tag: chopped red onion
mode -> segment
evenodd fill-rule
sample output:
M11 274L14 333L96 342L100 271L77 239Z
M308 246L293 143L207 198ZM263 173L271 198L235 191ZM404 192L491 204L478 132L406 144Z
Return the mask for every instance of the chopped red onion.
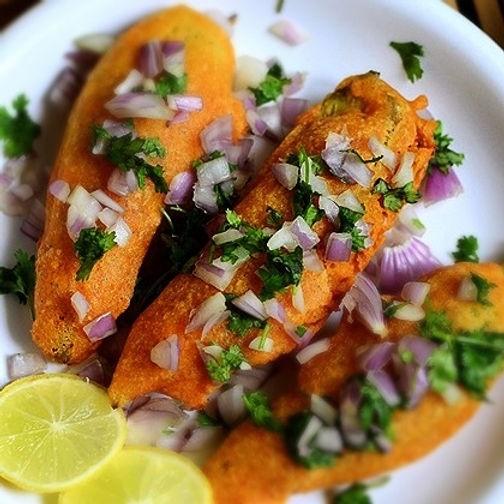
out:
M99 202L103 205L113 210L118 213L124 213L124 208L118 204L115 200L108 195L103 191L103 190L99 189L92 192L91 195Z
M269 31L283 41L292 46L296 46L301 44L307 41L309 37L307 33L300 27L288 19L284 19L276 22L269 27Z
M273 174L278 182L284 187L289 190L292 190L296 186L298 179L299 173L299 169L297 166L287 163L275 163L272 168Z
M99 357L93 356L82 364L74 371L76 375L86 379L91 380L100 385L105 385L105 373L103 364Z
M266 129L263 133L275 139L281 139L284 135L284 131L282 125L280 105L277 102L260 105L256 110L259 120L266 125Z
M233 139L233 133L232 116L228 114L220 117L211 122L208 126L203 129L200 135L201 142L205 153L209 154L216 150L220 150L222 142L232 143Z
M289 229L291 233L295 236L299 245L304 251L313 249L317 243L319 243L320 239L317 234L310 227L306 222L302 216L297 216L289 225Z
M304 293L301 284L297 285L292 287L292 297L291 295L292 306L300 313L304 313L306 308L305 305L304 297Z
M203 106L203 101L200 96L180 95L168 95L167 100L168 106L173 110L190 112L202 110Z
M159 41L152 41L142 45L140 49L140 58L139 65L141 74L148 78L152 78L158 75L162 71L161 50L161 46Z
M384 144L375 136L372 136L369 138L368 145L374 157L381 156L381 161L388 169L392 171L396 169L397 161L396 154Z
M310 399L310 410L318 417L323 421L325 425L331 426L335 425L336 421L338 417L338 412L336 408L331 404L327 400L320 396L315 394L311 394Z
M121 95L132 91L138 88L143 84L144 80L144 75L136 69L132 69L128 74L124 80L115 87L114 92L115 95Z
M246 119L249 126L253 134L259 136L263 136L267 133L268 129L268 125L260 116L256 108L246 110Z
M219 210L219 206L217 200L217 195L214 189L214 186L208 185L203 186L199 183L196 183L193 188L193 201L196 207L200 208L207 213L211 215L216 215Z
M141 118L169 120L174 116L174 111L168 107L165 101L158 95L152 93L142 92L128 92L114 97L105 104L105 108L114 116L120 118Z
M117 329L114 317L112 316L111 312L108 312L102 315L101 315L82 328L91 342L96 342L101 340L117 332Z
M426 366L432 354L437 347L436 344L422 337L415 335L407 335L402 337L397 348L399 355L405 352L411 353L416 364L422 367Z
M264 61L248 55L242 55L237 58L233 89L237 91L240 90L247 90L250 88L257 88L264 80L268 71L268 67ZM244 94L244 98L248 95Z
M115 223L106 229L109 232L114 232L115 234L114 240L117 245L121 247L126 246L132 236L132 232L130 228L122 217L118 217Z
M72 67L68 66L61 70L52 83L49 89L48 96L48 101L52 104L62 107L66 107L73 103L82 87L84 80L82 74Z
M404 300L409 302L417 306L422 306L430 289L430 284L426 282L418 282L412 281L404 284L401 291L401 296Z
M125 172L121 171L118 167L112 171L107 184L107 189L113 193L121 196L125 196L133 192L138 189L138 182L136 177L133 171L129 170Z
M192 193L192 188L196 179L194 172L189 170L176 174L171 180L168 193L166 195L164 202L169 205L177 205L182 204L189 200Z
M429 388L429 383L426 368L419 366L415 363L411 362L405 363L399 358L397 357L393 359L396 373L398 377L397 382L396 381L398 389L407 399L407 408L414 408L419 402Z
M300 364L304 364L316 356L328 350L330 346L330 338L324 338L308 345L296 354L296 359Z
M48 192L62 202L66 202L68 197L70 194L70 188L69 184L65 181L59 179L54 181L50 184L48 188Z
M27 236L35 241L39 239L42 234L44 228L45 212L45 207L38 199L34 199L31 205L27 215L25 219L24 219L20 228L21 232Z
M427 246L417 238L413 236L404 243L396 246L384 247L379 254L379 286L382 292L392 293L399 292L406 282L413 281L438 268L441 264L432 254Z
M274 342L272 338L266 337L259 335L252 340L249 344L248 347L253 350L267 353L272 351L274 346Z
M180 355L180 351L178 337L175 333L166 339L159 342L151 349L150 358L152 362L161 368L171 371L176 371L178 368Z
M400 401L400 397L394 382L389 374L381 369L377 370L367 371L366 377L376 388L388 405L393 406L398 405Z
M322 421L316 415L312 415L308 421L303 431L298 440L297 445L297 451L301 457L308 455L310 451L310 447L314 439L317 435L323 425Z
M372 332L382 337L386 335L387 330L384 319L381 297L379 292L375 285L365 273L359 273L356 277L355 283L347 294L343 297L342 305L346 307L350 314L356 309L358 317L365 326Z
M422 193L422 202L427 206L440 201L460 195L463 191L462 185L453 168L450 167L446 175L437 169L433 169L426 178L421 191Z
M463 278L461 282L457 291L457 299L464 301L469 301L473 302L477 300L478 296L478 290L471 276L467 277Z
M280 323L284 323L286 319L285 311L283 307L278 300L272 298L263 302L264 309L268 317L272 318Z
M162 67L167 72L178 77L182 76L184 72L185 54L185 43L182 41L171 40L161 42Z
M109 228L114 225L119 217L119 214L113 210L109 208L105 208L99 212L97 216L97 219L108 228Z
M189 316L189 322L185 330L186 334L191 332L204 326L209 319L216 313L223 313L226 309L226 300L224 295L220 292L218 292L204 301L196 308L192 310Z
M294 250L298 245L298 241L291 231L289 224L285 224L270 237L267 243L268 250L276 250L280 248L284 248L290 251Z
M289 76L291 83L286 85L283 89L283 93L284 97L290 97L294 94L301 90L304 84L306 77L306 72L296 72Z
M97 214L98 216L98 211L96 215L91 215L83 213L77 207L71 206L68 208L66 225L68 234L72 241L76 241L82 229L93 227L95 223Z
M348 189L335 196L329 196L339 207L343 207L359 213L364 213L364 208L355 195L351 189Z
M423 320L425 317L425 311L419 306L409 303L401 303L394 311L392 316L397 319L405 321L416 322Z
M346 444L354 448L361 448L367 443L367 437L361 426L359 414L359 406L362 398L358 382L356 380L352 380L344 385L340 393L339 404L341 433Z
M318 254L316 250L308 250L303 252L303 268L309 271L321 273L325 270L324 264L320 259Z
M78 316L79 322L82 322L88 314L90 307L89 303L84 295L77 290L70 298L71 304Z
M209 450L211 453L218 446L223 439L224 435L223 426L205 426L196 428L192 431L189 438L183 446L181 453L185 454L197 452L199 454L203 451Z
M232 426L241 420L246 416L246 411L243 399L244 390L242 385L235 385L220 394L217 399L218 409L221 417L227 426Z
M304 328L301 336L299 333L299 326L294 325L291 321L287 320L283 323L283 327L285 331L291 338L300 348L304 348L312 339L314 337L314 333L312 330Z
M218 184L231 179L231 172L229 164L224 156L219 156L219 157L203 163L197 168L197 176L198 182L202 187L209 186L213 187Z
M314 444L316 447L324 451L332 453L340 453L343 449L343 440L341 435L339 431L336 427L330 427L322 426L319 430L316 436Z
M328 195L330 196L320 196L318 202L318 206L320 210L323 210L327 218L335 225L338 221L337 221L339 213L339 206L336 202L334 196Z
M47 369L47 362L41 354L33 352L23 352L7 356L7 376L9 380L14 380L26 376L42 373Z
M389 341L384 341L382 343L364 346L357 349L356 356L359 367L364 372L381 370L388 365L396 349L396 344Z
M233 264L229 262L223 262L219 260L216 260L209 264L207 257L197 261L194 268L193 275L202 280L206 283L220 290L225 290L234 277L238 269L239 265Z
M413 165L415 158L415 154L412 152L406 152L404 155L398 168L392 179L392 185L395 187L403 187L407 184L413 181Z
M263 303L252 290L249 289L242 295L232 299L231 303L242 311L251 316L259 320L265 321L268 316L264 307Z
M327 239L324 256L328 261L337 262L347 262L350 258L352 247L352 238L350 233L340 233L332 232L328 235Z
M231 311L227 310L221 313L218 312L212 315L206 322L203 327L202 332L201 338L203 339L209 334L213 327L225 321L230 316L230 312Z
M221 245L227 243L233 242L239 240L245 236L239 229L231 228L224 231L216 234L212 236L212 241L217 245Z

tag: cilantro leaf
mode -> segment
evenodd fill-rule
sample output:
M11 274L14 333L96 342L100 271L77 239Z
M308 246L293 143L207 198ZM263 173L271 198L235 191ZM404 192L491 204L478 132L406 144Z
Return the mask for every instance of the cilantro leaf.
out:
M291 285L298 285L301 279L303 268L303 250L298 246L291 252L276 250L267 251L266 263L258 270L258 274L263 282L263 286L259 295L260 299L268 299L274 297L275 293L282 291L287 287Z
M290 84L292 80L284 76L282 67L277 62L271 66L266 75L264 80L260 83L258 87L248 89L255 95L256 107L271 101L275 101L282 93L285 86Z
M467 236L462 236L457 242L457 250L451 254L456 262L470 262L479 263L479 257L477 253L479 246L477 238L474 236L471 235Z
M0 267L0 294L7 294L11 293L16 295L21 304L26 304L29 302L33 314L32 298L35 286L35 257L20 249L13 254L16 262L13 268Z
M339 212L338 216L340 221L339 232L345 232L351 234L352 244L352 250L355 252L365 248L366 239L368 237L356 224L360 221L364 214L365 213L358 212L345 207L339 207Z
M293 208L295 216L301 216L305 221L311 227L324 216L324 211L316 207L313 202L314 193L311 186L307 182L299 181L294 188L293 199Z
M228 329L241 337L245 335L250 330L254 328L263 329L266 324L266 320L260 320L244 312L238 308L231 302L235 295L226 294L226 307L229 312L227 324Z
M163 176L163 168L159 165L152 165L147 162L146 157L162 158L166 155L166 151L158 139L152 138L133 137L133 133L128 133L118 137L112 135L104 128L100 125L93 125L95 144L97 139L101 139L105 141L104 154L107 160L125 172L130 170L134 173L140 188L144 187L147 178L151 180L154 184L156 192L168 192L168 187Z
M237 345L231 345L228 350L223 349L219 359L209 359L206 363L207 370L212 379L218 382L225 383L231 378L232 371L240 367L246 360L239 346Z
M12 105L16 115L11 115L5 107L0 107L0 140L4 141L3 152L6 158L15 158L30 153L33 149L33 142L39 136L41 131L40 126L31 119L27 111L28 99L24 94L20 94L13 100Z
M267 224L273 227L277 228L281 227L282 224L284 220L284 217L282 213L274 208L267 206L266 209L267 213L267 217L266 220Z
M84 280L88 279L92 269L98 260L102 258L105 253L117 245L115 241L115 232L107 232L95 227L82 229L74 245L74 249L79 260L80 264L79 268L76 274L76 280Z
M269 404L268 398L264 392L260 391L254 391L243 395L243 399L246 409L250 416L253 423L258 426L273 431L282 431L282 424L274 415Z
M335 495L332 501L332 504L372 504L372 500L367 493L368 491L368 487L361 483L355 483L344 490Z
M359 408L359 413L360 427L371 436L377 428L384 433L390 433L393 408L388 404L375 386L369 381L365 379L360 382L361 401Z
M154 85L155 87L155 93L165 99L169 94L182 94L186 92L187 86L187 74L182 74L184 75L178 76L168 72L166 72L158 78L157 78Z
M282 11L284 4L284 0L277 0L275 10L276 13L280 13Z
M471 273L471 279L476 288L477 294L477 302L483 305L488 306L492 306L492 303L488 300L488 296L491 289L496 287L496 284L490 282L484 278L474 273Z
M456 152L449 148L450 144L454 140L442 132L442 122L438 120L434 134L435 145L436 145L434 154L429 162L429 172L436 168L446 175L451 166L457 166L461 165L464 159L464 154Z
M203 410L199 410L197 414L197 418L198 426L201 427L209 427L218 426L219 422L215 418L211 416Z
M421 66L420 57L424 57L424 51L422 46L414 42L403 42L405 43L390 41L390 46L397 51L402 61L403 66L408 78L411 82L415 82L416 79L420 79L423 74L423 70Z
M421 196L419 192L415 190L412 182L407 183L403 187L393 188L383 179L379 177L376 181L371 191L372 194L381 194L384 208L397 212L401 209L404 203L413 203L418 202Z
M336 458L336 454L325 451L315 446L315 436L306 444L306 453L300 454L298 444L300 438L304 433L307 426L314 414L309 411L303 411L290 416L284 429L284 440L288 451L293 459L308 469L320 468L333 466Z
M430 356L428 363L428 380L430 385L433 390L439 393L443 393L447 388L448 386L457 382L458 373L454 355L450 348L446 343L437 347Z

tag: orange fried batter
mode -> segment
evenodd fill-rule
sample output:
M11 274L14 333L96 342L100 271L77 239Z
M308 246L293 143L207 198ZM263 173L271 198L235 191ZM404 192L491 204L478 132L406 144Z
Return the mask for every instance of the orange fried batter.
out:
M202 155L199 134L214 118L232 113L237 136L246 130L243 106L231 95L235 64L232 45L225 31L209 18L187 7L179 6L152 15L127 30L103 57L91 74L71 113L61 147L50 180L63 179L73 187L79 184L89 191L105 189L113 166L102 157L91 154L92 126L110 118L103 105L114 96L113 89L137 66L140 46L153 40L180 40L185 42L185 70L187 74L187 94L203 97L204 110L192 113L187 121L168 125L163 120L135 119L134 124L138 136L158 138L167 151L166 157L157 161L162 165L167 183L178 173L188 169L193 161ZM65 226L67 205L50 196L47 200L45 229L38 248L36 267L37 281L35 293L35 308L36 316L32 332L34 341L50 359L71 363L82 361L96 349L97 344L88 340L81 328L96 317L110 311L116 318L126 309L130 301L140 265L161 219L161 209L164 195L155 192L153 185L148 181L145 188L124 197L112 196L125 210L123 217L133 233L126 247L114 247L95 266L87 281L75 281L78 262ZM80 323L69 299L75 291L81 292L90 303L90 310L85 320Z
M369 137L376 136L401 158L408 151L415 154L413 167L415 188L423 178L434 147L433 135L434 121L420 119L416 110L426 106L425 97L411 103L379 78L378 73L370 73L345 79L322 103L308 111L265 164L235 210L247 222L256 227L267 227L267 207L272 207L282 213L287 221L293 220L292 193L277 182L271 170L273 165L304 148L309 155L319 155L325 146L326 137L331 132L347 135L351 140L351 145L365 160L373 157L368 146ZM185 275L173 281L134 324L115 372L109 393L115 403L122 405L139 395L155 390L169 395L193 408L204 405L210 392L218 386L209 376L198 353L198 344L216 344L226 348L231 344L238 344L251 366L265 363L293 350L296 344L279 323L270 320L269 337L275 342L271 352L263 352L249 349L249 344L259 333L259 329L249 331L245 337L238 338L227 329L226 323L217 324L201 342L201 329L185 334L191 311L217 291L194 276ZM337 308L344 293L350 288L357 273L363 269L382 242L384 232L392 226L398 214L383 207L378 196L371 194L369 188L347 184L329 174L323 174L331 194L338 194L350 188L365 208L364 220L371 225L372 246L352 254L349 261L333 263L324 260L323 239L316 249L325 267L322 272L304 271L301 282L306 307L301 314L291 305L291 290L277 297L285 307L289 319L296 325L315 331L320 328L331 311ZM163 370L150 361L150 351L158 343L174 334L179 335L180 361L177 371ZM257 293L262 285L256 273L265 260L262 255L254 258L241 267L226 291L239 296L249 289ZM372 164L375 180L379 177L391 181L392 172L379 161ZM322 237L330 229L329 222L324 219L316 224L314 229Z
M466 393L454 404L448 404L437 394L429 392L414 409L397 411L394 415L393 424L394 438L391 451L385 454L368 451L348 451L342 454L331 468L308 470L299 465L289 457L280 435L255 426L250 422L245 422L231 433L208 463L205 471L213 487L216 504L236 503L249 504L258 502L270 504L283 504L291 494L364 480L395 469L414 461L432 451L458 431L475 413L480 403ZM461 263L442 268L425 279L432 285L426 305L432 309L445 312L455 330L470 331L481 329L491 332L504 333L504 269L502 265ZM330 349L308 361L299 369L298 380L299 391L290 392L280 398L274 406L276 415L282 419L309 406L308 396L312 393L335 398L343 383L358 371L355 356L356 349L363 345L377 342L377 336L372 334L358 322L350 323L345 319L331 341ZM497 285L490 292L488 299L492 305L483 305L473 301L462 301L456 298L460 281L472 272ZM415 323L390 319L388 338L394 340L416 332Z

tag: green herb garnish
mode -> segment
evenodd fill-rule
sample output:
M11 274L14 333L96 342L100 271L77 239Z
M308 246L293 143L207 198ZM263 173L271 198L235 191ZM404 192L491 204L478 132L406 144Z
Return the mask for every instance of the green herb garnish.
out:
M32 299L35 286L35 255L30 255L24 251L19 249L14 254L16 263L12 268L0 267L0 294L15 294L21 304L29 304L33 315L33 303Z
M476 287L477 295L477 302L483 305L488 306L492 306L492 303L488 300L488 296L491 289L496 287L496 284L490 282L483 277L473 273L471 273L471 280Z
M264 392L259 391L243 394L243 401L253 423L258 426L273 431L280 431L282 428L282 424L274 415L270 406L268 398Z
M248 331L255 328L260 329L264 328L266 324L266 320L260 320L244 312L235 306L231 301L235 296L227 294L226 297L226 306L230 313L227 322L227 326L229 330L241 337L248 333Z
M268 251L266 262L258 271L259 276L263 282L263 286L260 293L259 297L264 300L274 297L275 293L283 291L287 287L292 285L296 286L300 282L303 270L303 250L298 246L291 252L276 250Z
M378 178L371 191L372 194L381 194L384 208L388 209L395 212L399 211L405 203L414 203L420 200L421 194L413 187L413 182L409 182L402 187L398 188L392 188L383 178Z
M163 168L159 165L155 165L149 164L144 157L158 158L162 158L166 155L166 151L158 139L152 138L133 137L133 133L128 133L122 136L117 137L112 135L101 125L93 125L94 140L94 144L99 138L105 142L104 153L105 158L116 166L122 171L125 172L130 170L134 173L140 188L144 187L147 178L151 180L154 184L156 192L168 192L168 187L163 176Z
M283 214L279 211L269 206L266 207L267 216L266 220L267 224L273 227L277 228L281 227L282 224L284 220L284 218Z
M402 61L403 66L408 78L412 82L421 78L423 74L423 70L421 66L420 58L424 56L424 51L422 46L414 42L403 42L405 43L390 41L390 46L397 51Z
M468 262L479 263L478 248L479 248L478 239L474 236L471 235L467 236L462 236L457 242L457 250L451 254L456 262Z
M105 253L117 245L115 241L115 232L107 232L95 227L91 228L86 228L80 231L78 238L74 245L74 249L79 260L80 264L79 268L76 274L76 280L85 280L89 278L92 269L98 260L102 258Z
M249 88L255 97L256 105L257 106L276 100L283 92L283 88L291 83L291 79L284 76L282 67L278 63L274 63L269 69L263 81L255 88Z
M4 141L3 152L6 158L15 158L32 152L34 140L40 135L41 130L40 126L31 119L27 111L28 99L24 94L20 94L13 100L12 105L16 115L11 115L5 107L0 107L0 140Z
M168 72L166 72L158 78L157 78L154 85L155 87L155 93L164 98L172 94L182 94L186 92L187 86L187 73L180 76L176 76Z
M339 207L339 212L338 216L340 221L339 232L350 234L352 241L352 250L356 252L365 248L366 244L366 239L369 237L356 225L362 218L365 213L358 212L345 207Z
M429 162L429 172L433 169L437 169L443 173L447 174L451 166L457 166L461 165L464 159L464 154L453 151L449 147L453 139L442 132L442 122L438 120L434 134L435 146L435 152Z
M237 345L232 345L227 349L223 349L218 359L209 359L206 363L207 370L212 379L218 382L225 383L231 378L232 371L239 368L242 364L246 362L245 358L239 346Z
M368 494L368 486L361 483L357 483L350 486L344 490L336 494L332 500L332 504L372 504L372 500Z

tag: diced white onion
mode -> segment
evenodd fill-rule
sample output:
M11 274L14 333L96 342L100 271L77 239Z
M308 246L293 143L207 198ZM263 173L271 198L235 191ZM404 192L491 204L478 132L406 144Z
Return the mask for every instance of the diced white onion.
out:
M207 321L216 313L223 313L226 309L226 300L224 295L220 292L218 292L207 299L196 308L191 311L188 324L185 330L186 334L191 332L204 326Z

